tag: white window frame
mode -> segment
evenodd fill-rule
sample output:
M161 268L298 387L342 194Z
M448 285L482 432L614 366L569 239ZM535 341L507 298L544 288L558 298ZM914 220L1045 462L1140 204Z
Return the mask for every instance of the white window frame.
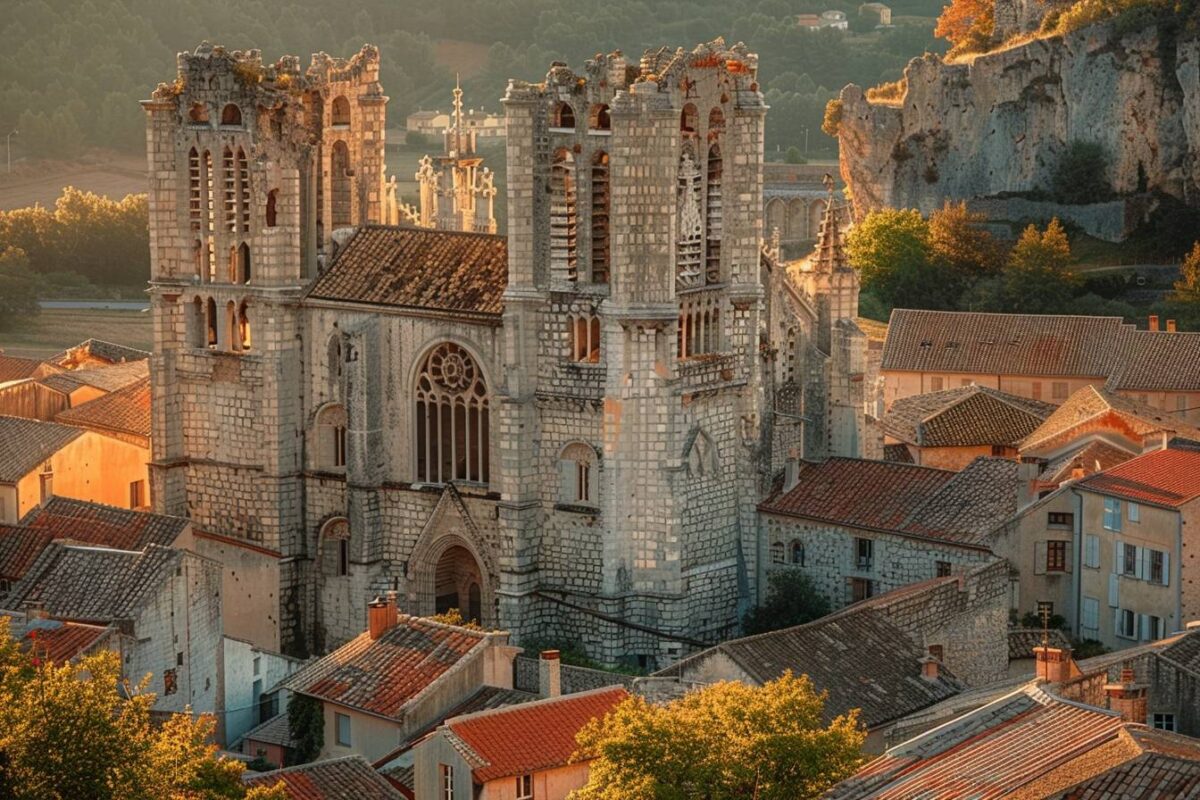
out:
M453 765L445 764L440 764L439 767L441 782L441 796L442 800L453 800L454 796L454 769Z
M516 800L533 800L534 796L533 774L531 773L516 776Z
M1138 639L1139 627L1138 614L1130 609L1124 609L1118 608L1115 617L1115 625L1114 636L1121 638L1134 641ZM1127 621L1131 623L1127 628L1126 624Z
M334 712L335 721L335 738L336 742L339 746L352 747L352 718L348 715ZM343 719L345 722L345 737L343 740Z
M1122 528L1121 503L1120 499L1109 497L1104 497L1103 526L1105 530L1120 532Z

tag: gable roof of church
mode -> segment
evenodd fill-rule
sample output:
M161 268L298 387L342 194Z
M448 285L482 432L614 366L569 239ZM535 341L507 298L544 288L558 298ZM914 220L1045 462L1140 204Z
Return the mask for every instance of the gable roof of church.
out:
M325 272L317 278L306 293L306 298L458 313L498 316L503 310L502 296L507 284L507 240L504 236L381 225L363 225L346 243Z

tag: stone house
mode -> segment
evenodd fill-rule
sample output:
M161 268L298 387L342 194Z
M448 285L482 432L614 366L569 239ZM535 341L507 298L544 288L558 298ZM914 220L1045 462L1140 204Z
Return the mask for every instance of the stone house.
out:
M986 535L1014 514L1026 493L1018 479L1018 464L1008 459L978 458L959 473L898 463L838 458L789 465L784 479L760 506L762 533L763 594L770 572L788 569L802 572L835 608L917 582L959 573L996 559Z
M417 744L414 750L415 797L419 800L443 800L450 797L467 797L483 800L563 800L573 791L586 785L589 771L588 762L571 761L576 748L576 734L591 720L601 718L631 695L622 687L610 687L564 696L557 696L505 708L490 710L447 719L434 733Z
M1036 429L1056 408L1052 404L1013 395L973 384L897 399L880 421L885 449L893 444L903 448L903 456L888 450L888 459L951 470L961 470L978 456L1017 457L1017 445Z
M1072 585L1073 577L1078 571L1075 559L1075 521L1078 517L1079 496L1069 488L1068 484L1040 498L1000 525L989 538L993 552L1007 561L1011 568L1010 605L1020 616L1045 612L1071 620L1076 619L1076 605Z
M140 506L145 504L148 471L145 448L134 443L79 427L0 415L0 524L15 524L32 510L55 495L128 508L134 501Z
M353 798L357 800L400 800L407 797L372 768L361 756L353 755L324 760L268 772L259 773L247 771L243 775L243 781L248 788L258 787L269 788L282 784L286 796L292 800L321 800L337 798Z
M280 683L278 687L319 701L323 709L324 741L321 759L357 754L373 762L393 753L402 744L484 686L512 689L513 659L519 649L508 645L508 632L488 632L397 614L394 597L371 604L368 630L331 653L308 664Z
M858 280L841 253L839 208L828 202L817 257L794 270L764 251L761 198L763 114L755 54L718 40L689 51L661 48L632 61L617 52L591 59L580 73L556 63L542 82L512 81L506 94L508 237L380 225L387 216L384 168L385 103L375 47L345 62L320 54L305 71L293 57L265 65L257 51L233 52L207 45L178 57L180 82L160 86L146 103L151 184L154 452L151 470L157 510L192 516L200 551L225 563L246 614L229 622L229 634L298 655L325 651L357 635L370 597L395 588L405 611L422 616L457 606L468 617L522 636L580 641L599 661L655 665L736 632L741 613L758 592L757 502L792 447L807 457L859 453L863 440L863 335L856 324Z
M287 702L290 696L286 691L274 691L275 686L302 667L302 662L298 659L260 648L247 641L226 636L222 640L222 667L224 679L224 704L226 711L222 732L224 742L232 745L251 730L281 716L286 719ZM269 759L275 764L283 765L282 761ZM256 753L242 749L252 755Z
M35 617L113 627L120 633L123 676L135 684L149 675L148 689L157 693L154 711L213 713L221 723L224 709L220 581L220 565L187 551L151 543L138 552L55 541L45 548L26 572L0 599L0 607Z

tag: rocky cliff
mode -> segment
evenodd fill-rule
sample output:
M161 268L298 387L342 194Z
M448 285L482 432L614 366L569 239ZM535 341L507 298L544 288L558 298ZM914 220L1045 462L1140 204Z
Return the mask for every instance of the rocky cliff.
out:
M1196 188L1200 169L1200 45L1194 37L1174 40L1172 32L1158 25L1123 34L1109 22L977 56L973 60L949 64L933 54L912 61L905 70L905 96L889 104L868 101L862 88L851 84L842 91L839 131L841 170L854 198L856 216L883 206L917 208L927 214L948 198L971 198L1048 189L1061 153L1073 139L1100 142L1109 158L1108 177L1118 194L1157 189L1191 203L1200 201Z

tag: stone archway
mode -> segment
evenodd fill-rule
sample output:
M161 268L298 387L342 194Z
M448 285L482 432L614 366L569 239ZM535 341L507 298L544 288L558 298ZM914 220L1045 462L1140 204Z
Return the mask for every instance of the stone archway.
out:
M435 570L435 612L441 614L457 608L465 620L482 622L483 612L481 598L481 590L484 580L478 563L470 552L464 547L456 545L446 549L438 560Z

